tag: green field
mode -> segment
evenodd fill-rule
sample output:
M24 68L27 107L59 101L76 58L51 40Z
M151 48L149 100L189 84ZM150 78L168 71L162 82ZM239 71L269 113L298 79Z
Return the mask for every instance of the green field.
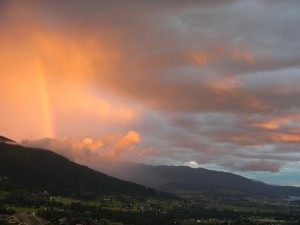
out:
M80 200L75 198L65 197L49 197L50 195L44 192L32 193L15 192L0 191L0 199L5 202L4 206L7 210L11 210L10 214L16 212L34 213L57 224L58 219L64 217L93 218L99 220L107 220L109 225L119 222L125 222L122 224L136 224L140 225L139 221L149 222L150 221L154 224L164 224L163 221L167 220L169 224L178 223L184 225L207 224L232 224L236 225L245 224L287 224L299 224L300 220L300 208L282 205L282 206L272 205L276 199L270 200L270 204L261 204L262 201L260 197L251 201L249 205L230 204L230 202L213 199L210 202L207 197L204 199L194 199L190 198L181 200L154 198L147 197L143 198L130 195L102 195L93 200ZM253 202L259 202L256 206ZM231 200L235 201L234 196Z
M53 197L53 201L60 202L64 204L64 205L68 205L72 203L78 203L78 202L82 203L83 201L71 198L63 197Z
M10 209L8 210L13 210L17 212L20 212L33 213L37 214L38 210L41 210L38 208L31 208L19 207L11 206L6 208Z
M0 200L6 199L9 195L11 193L6 191L1 191L0 189Z

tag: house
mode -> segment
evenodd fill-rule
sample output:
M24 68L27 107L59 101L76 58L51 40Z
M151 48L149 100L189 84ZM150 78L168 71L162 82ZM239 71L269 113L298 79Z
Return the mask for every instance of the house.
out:
M50 222L44 219L34 215L35 214L20 213L16 213L8 217L5 221L7 223L14 225L45 225L50 224Z

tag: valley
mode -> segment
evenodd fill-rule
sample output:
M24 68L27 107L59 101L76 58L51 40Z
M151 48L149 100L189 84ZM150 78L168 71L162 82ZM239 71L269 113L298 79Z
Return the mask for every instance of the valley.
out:
M132 224L136 225L159 224L163 225L178 224L186 225L203 224L291 224L299 224L300 218L300 202L290 202L286 200L256 196L249 196L245 194L244 198L237 194L233 194L226 196L210 195L206 193L198 193L197 195L185 193L184 197L176 199L163 199L130 195L101 195L92 200L87 200L58 196L52 196L47 192L34 193L18 190L13 191L1 191L0 206L2 216L19 212L33 213L49 221L53 224L73 224L74 220L79 219L86 224L113 225L122 224L127 225Z
M197 188L175 189L166 189L160 188L160 191L149 187L115 178L104 173L100 173L85 166L79 165L61 156L47 150L30 148L13 143L9 143L5 140L0 145L0 212L2 224L7 224L6 218L12 215L36 215L48 221L52 224L73 225L79 224L112 225L166 225L223 224L300 224L300 203L297 198L287 199L284 191L279 195L273 195L281 190L287 190L281 188L259 183L259 184L276 191L269 195L245 190L236 186L221 185L220 179L241 179L240 186L244 187L244 183L253 185L257 183L245 178L231 174L204 170L194 170L183 167L162 167L165 173L159 172L161 167L157 167L142 165L145 170L139 170L139 177L145 176L152 179L163 178L168 183L168 187L172 187L168 179L178 179L178 181L189 181L188 185L182 185L178 187L196 187L191 183L193 176L199 185L202 178L198 173L203 173L212 180L215 176L219 182L214 185L202 182ZM161 173L158 177L144 175L149 169ZM294 187L292 193L297 193L298 189Z

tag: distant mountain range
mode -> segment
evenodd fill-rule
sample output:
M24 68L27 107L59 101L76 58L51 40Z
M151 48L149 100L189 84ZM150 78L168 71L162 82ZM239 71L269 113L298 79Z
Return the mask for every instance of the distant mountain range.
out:
M47 191L54 195L59 195L83 198L94 198L100 195L107 194L129 194L141 196L170 197L175 197L166 193L162 193L150 188L130 182L120 180L75 163L57 154L47 150L30 148L19 145L4 137L1 137L0 146L0 185L1 189L15 190L14 189L41 191Z
M196 169L184 166L155 166L132 163L122 163L113 167L103 169L107 174L101 173L84 166L75 163L57 154L47 150L24 147L7 138L0 136L0 187L10 189L24 189L45 191L46 190L54 194L59 195L87 198L93 198L102 194L130 194L144 196L169 197L173 198L174 196L165 192L177 193L188 192L210 192L216 190L233 190L240 191L251 194L277 197L288 196L300 196L300 188L287 186L276 186L253 180L237 175L231 173L209 170L201 168Z
M113 176L140 184L155 188L162 191L177 193L186 192L205 192L223 189L230 189L245 192L251 194L269 196L277 197L288 196L300 196L300 188L288 186L276 186L253 180L241 176L226 172L216 171L200 168L192 168L184 166L155 166L131 163L125 163L114 167L110 173Z

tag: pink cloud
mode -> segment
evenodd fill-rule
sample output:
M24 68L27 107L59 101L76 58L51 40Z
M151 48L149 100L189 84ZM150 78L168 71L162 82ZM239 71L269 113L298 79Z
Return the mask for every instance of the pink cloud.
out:
M131 130L126 134L109 135L98 139L89 138L75 139L66 137L60 138L48 138L36 140L23 140L21 144L28 146L38 148L48 149L66 157L71 160L81 164L88 165L94 168L98 168L102 166L112 164L119 161L124 155L132 153L136 155L140 154L139 150L136 146L141 142L140 134L136 132ZM141 154L148 154L144 151L141 151Z

